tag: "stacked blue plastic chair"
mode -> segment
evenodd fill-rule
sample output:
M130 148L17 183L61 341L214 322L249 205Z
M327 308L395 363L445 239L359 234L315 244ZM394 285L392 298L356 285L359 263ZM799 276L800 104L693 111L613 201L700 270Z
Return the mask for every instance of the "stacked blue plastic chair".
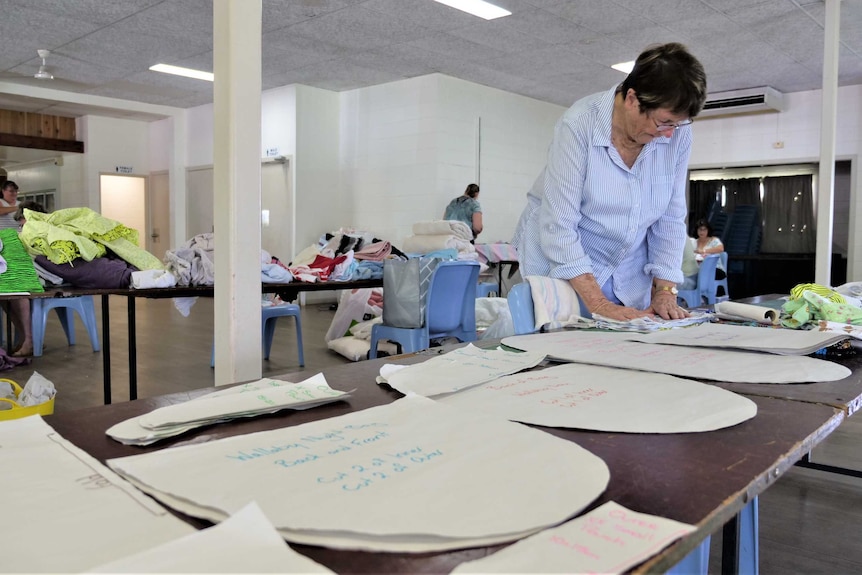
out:
M700 307L703 303L704 298L708 304L714 304L716 301L717 281L715 277L717 266L720 260L719 254L712 254L705 257L700 266L698 273L697 285L694 289L688 290L680 290L677 296L679 300L683 300L685 307L691 308ZM724 281L726 285L726 279Z
M477 298L486 297L490 295L491 293L498 294L500 293L500 287L498 283L494 282L481 282L477 284L476 296Z
M378 342L382 339L400 344L403 353L411 353L430 347L431 339L447 337L454 337L463 343L477 340L475 312L475 303L478 277L480 266L477 262L457 261L445 261L439 263L433 274L426 296L425 318L422 327L414 328L402 328L378 324L373 326L370 345L369 358L376 358Z
M69 345L75 345L74 312L78 314L88 333L94 353L101 350L97 329L93 296L42 298L31 298L31 326L33 342L33 356L42 356L43 346L48 313L52 308L57 312Z
M523 282L513 286L507 295L510 313L512 318L515 335L521 335L535 332L535 320L534 305L532 299L531 289L528 282Z
M281 317L285 317L289 316L294 317L295 321L299 365L304 367L304 355L301 322L301 307L297 304L286 303L278 305L263 307L261 313L263 358L269 359L276 326L276 321ZM211 355L211 367L215 366L214 345Z

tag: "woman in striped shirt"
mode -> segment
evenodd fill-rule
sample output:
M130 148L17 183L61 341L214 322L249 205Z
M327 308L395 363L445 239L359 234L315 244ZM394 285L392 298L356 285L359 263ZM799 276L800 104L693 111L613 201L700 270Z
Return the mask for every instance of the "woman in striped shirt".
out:
M700 112L706 98L706 77L701 63L680 44L672 43L649 48L637 58L634 68L620 86L578 100L556 124L546 166L528 194L528 203L519 220L513 241L519 253L521 273L568 280L580 298L582 315L596 314L623 321L652 314L675 320L688 314L677 305L676 284L682 282L681 263L686 233L686 179L692 140L690 120Z

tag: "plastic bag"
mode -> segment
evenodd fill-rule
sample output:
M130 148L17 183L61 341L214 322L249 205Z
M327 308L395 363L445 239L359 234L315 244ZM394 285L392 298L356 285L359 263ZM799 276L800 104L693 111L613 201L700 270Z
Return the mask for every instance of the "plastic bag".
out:
M437 258L422 257L405 260L390 259L384 261L384 290L383 323L388 326L402 328L417 328L423 326L427 292L434 271L441 260Z
M324 338L327 343L345 336L353 324L365 321L374 317L380 316L382 312L381 304L382 300L380 295L382 288L365 288L361 289L347 290L342 292L336 313Z

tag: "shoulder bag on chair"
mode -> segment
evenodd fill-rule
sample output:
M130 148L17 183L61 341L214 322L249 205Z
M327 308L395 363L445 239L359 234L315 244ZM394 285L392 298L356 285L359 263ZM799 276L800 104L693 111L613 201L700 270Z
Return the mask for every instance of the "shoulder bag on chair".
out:
M423 326L426 300L426 296L433 272L440 260L436 258L426 258L422 257L405 260L389 259L384 261L383 288L383 324L391 327L410 328L417 328Z

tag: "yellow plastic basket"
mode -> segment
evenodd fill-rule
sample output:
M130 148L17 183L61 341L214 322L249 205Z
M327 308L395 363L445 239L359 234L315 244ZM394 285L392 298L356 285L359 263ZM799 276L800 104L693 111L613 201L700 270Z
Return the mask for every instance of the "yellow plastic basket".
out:
M12 409L6 409L0 410L0 421L20 418L37 414L42 415L49 415L53 413L54 409L54 396L49 401L33 406L20 406L17 402L4 398L0 398L0 402L8 403L12 404ZM7 382L12 385L16 398L20 395L23 390L15 381L8 379L0 378L0 382Z

